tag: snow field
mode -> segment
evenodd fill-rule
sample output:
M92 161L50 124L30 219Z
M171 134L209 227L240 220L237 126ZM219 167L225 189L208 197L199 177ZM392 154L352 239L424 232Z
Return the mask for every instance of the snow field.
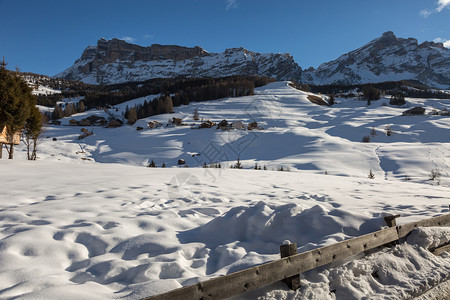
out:
M448 213L450 188L448 176L450 118L435 116L401 117L402 108L383 106L383 99L366 108L364 102L340 99L333 108L315 106L306 99L306 93L292 89L284 82L261 87L254 96L199 103L175 108L175 113L139 120L135 125L112 129L93 127L94 135L79 141L80 127L50 126L44 131L38 154L40 160L33 162L24 161L24 145L18 146L16 160L0 160L0 297L41 299L60 298L138 299L236 271L279 258L279 246L285 239L297 243L301 252L381 229L385 213L400 214L399 224ZM281 283L242 295L236 298L287 299L395 299L419 294L436 283L448 279L450 255L434 257L426 250L434 241L450 241L450 230L446 228L428 228L415 231L405 243L362 257L355 257L343 264L324 267L302 274L302 288L294 293ZM253 131L240 130L192 129L192 113L197 107L203 119L249 122L255 120L265 129ZM171 117L181 117L188 126L135 130L153 119L165 124ZM450 108L450 102L445 100L407 99L410 106L422 105L428 108ZM225 168L198 168L204 161L216 158ZM432 169L439 169L442 175L439 181L429 181L428 176ZM239 156L247 170L229 169ZM369 135L373 126L377 133L369 143L361 143L362 136ZM83 118L91 114L108 116L106 112L90 111L72 117ZM269 167L267 171L249 170L256 163ZM179 158L185 159L190 168L175 167ZM289 167L291 172L270 171L280 166ZM394 130L390 137L384 134L386 124ZM151 158L158 164L157 168L146 168ZM375 174L375 179L366 178L371 168ZM163 161L169 168L160 168Z
M1 236L0 247L0 296L5 297L81 297L86 290L102 298L124 297L139 298L235 271L278 258L279 246L286 239L298 243L300 252L323 246L380 229L383 225L382 213L400 213L404 216L399 222L412 221L448 212L448 187L398 182L288 172L237 170L225 170L213 180L204 169L190 168L188 178L184 168L153 169L113 164L79 164L43 161L34 163L2 161L2 169L8 169L9 176L3 176L2 181L8 189L3 192L0 215ZM449 264L437 257L429 269L443 272ZM385 293L392 293L392 279L388 279ZM293 296L284 287L276 286L280 293ZM334 283L339 291L352 281L344 283ZM311 286L306 285L301 294L314 287L314 279ZM356 269L342 266L342 272ZM355 262L358 267L371 262ZM409 257L399 257L399 264ZM446 230L445 237L450 240L450 233ZM322 285L318 295L326 291ZM369 292L384 292L381 288ZM357 285L353 292L356 296Z

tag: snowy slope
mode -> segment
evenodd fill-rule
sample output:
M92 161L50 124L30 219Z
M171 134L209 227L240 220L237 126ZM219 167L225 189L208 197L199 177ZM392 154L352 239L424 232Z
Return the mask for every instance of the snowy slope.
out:
M337 99L338 105L331 107L316 106L307 100L307 94L289 87L285 81L258 88L256 95L194 104L175 108L175 113L140 120L135 125L112 129L92 127L95 134L79 141L80 127L50 126L44 131L37 162L24 162L24 145L18 146L15 160L0 160L2 192L0 199L0 297L41 299L118 298L137 299L279 258L279 245L287 239L298 243L301 252L380 229L384 226L382 216L387 213L403 215L397 223L404 223L448 212L450 143L449 138L450 118L430 115L411 117L399 116L406 108L383 106L384 98L367 108L364 101ZM450 256L434 257L425 249L437 240L450 241L450 230L432 228L415 232L405 244L347 262L341 266L330 266L302 274L302 288L296 292L290 291L281 283L238 297L246 299L362 299L397 299L419 294L434 284L449 278ZM192 129L192 112L197 107L203 119L249 122L255 120L265 129L253 131L241 130ZM188 126L136 130L137 126L145 127L147 120L157 120L165 124L173 116L181 117ZM450 100L407 99L410 106L422 105L428 109L450 109ZM209 159L222 162L223 169L196 168ZM428 180L429 171L439 168L442 175L439 182ZM370 143L361 143L361 137L369 135L373 126L377 132ZM228 169L239 157L247 170ZM168 168L145 168L151 158L160 166L164 161ZM102 111L90 111L73 117L80 118L93 114L108 114ZM190 168L175 167L179 158L185 159ZM255 162L267 166L269 170L251 170ZM393 134L389 137L384 134L386 124L391 126ZM271 171L281 166L290 167L290 172ZM366 178L371 168L375 174L375 179ZM136 104L147 99L142 97L127 104Z
M345 54L333 61L322 64L316 69L309 69L304 71L302 78L304 82L319 84L348 84L371 83L389 81L412 80L417 80L435 87L442 88L448 88L450 85L450 49L446 48L441 43L425 42L419 45L416 39L410 38L406 39L398 38L391 32L386 32L381 37L374 40L360 48Z
M414 180L426 180L430 171L436 168L448 173L446 158L450 153L446 137L450 126L450 118L438 116L401 117L401 113L408 108L383 106L387 99L376 101L368 109L364 101L338 99L339 104L330 108L314 105L307 98L307 93L290 88L285 81L257 89L255 96L235 98L193 104L176 108L174 114L166 114L140 120L133 126L127 126L115 129L93 127L94 136L78 142L79 127L49 127L43 135L50 137L58 136L58 143L45 138L41 145L43 159L71 159L76 154L63 149L85 149L86 157L98 162L111 162L146 166L152 159L159 167L163 162L168 166L176 166L178 159L185 159L187 164L191 167L209 163L224 162L227 167L239 158L246 168L252 168L255 162L276 169L282 166L297 170L351 176L366 176L371 168L379 177L402 179L406 176ZM219 122L224 119L234 122L241 121L246 125L254 120L265 129L256 131L238 130L224 131L213 129L190 129L193 125L198 126L200 122L192 119L195 108L199 111L201 119ZM409 106L423 106L429 110L450 108L450 100L407 99ZM147 128L147 121L158 121L165 125L173 117L182 118L186 126L136 130L138 126ZM109 110L120 118L125 108L155 97L154 95L124 103L117 107L120 111ZM62 120L66 126L71 118L79 120L93 113L108 118L108 114L102 111L89 111ZM369 143L360 143L363 137L369 135L374 128L376 134ZM386 136L386 126L392 126L393 136ZM200 153L200 156L191 157L190 153Z

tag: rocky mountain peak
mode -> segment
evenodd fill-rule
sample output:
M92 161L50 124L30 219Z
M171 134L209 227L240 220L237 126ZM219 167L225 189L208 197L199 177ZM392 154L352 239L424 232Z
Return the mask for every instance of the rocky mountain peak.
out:
M304 82L316 84L349 84L372 83L387 81L412 80L417 80L435 87L446 88L450 88L450 50L442 46L444 45L431 42L425 42L419 45L417 40L413 38L398 38L391 30L383 34L362 47L345 54L333 61L322 64L315 70L307 70L303 72L302 79Z
M117 60L140 61L160 60L167 59L180 60L192 58L198 56L204 56L208 54L203 48L197 46L192 48L173 45L164 45L154 44L148 47L145 47L130 43L116 38L109 40L102 38L97 41L97 46L90 46L86 48L81 57L81 60L92 59L101 64L112 63Z
M80 59L76 61L74 65L56 76L73 80L80 80L87 83L96 84L111 84L132 81L141 81L153 78L163 78L180 76L193 77L222 77L236 75L255 75L271 77L281 80L300 79L302 70L289 54L277 54L269 53L263 54L247 50L242 47L228 49L221 53L210 53L198 46L192 48L175 45L164 45L156 44L146 47L133 44L117 39L108 40L104 39L99 39L96 46L88 46L84 51Z

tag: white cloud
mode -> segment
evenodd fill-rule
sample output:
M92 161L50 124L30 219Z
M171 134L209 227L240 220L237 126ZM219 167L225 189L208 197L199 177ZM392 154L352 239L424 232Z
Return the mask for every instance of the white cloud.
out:
M450 8L450 0L439 0L436 2L437 8L433 9L434 10L427 9L423 9L420 13L420 15L426 18L432 14L441 12L444 8Z
M120 39L125 41L129 43L135 42L136 40L135 38L127 36L123 36L125 37L121 37Z
M422 16L426 18L433 13L432 12L432 11L425 9L421 11L420 14Z
M439 37L439 38L434 39L433 41L436 43L443 43L444 47L449 48L450 48L450 40L446 40L442 38Z
M154 38L154 36L149 34L147 34L143 36L144 40L150 40Z
M436 8L437 13L438 12L442 11L445 7L449 7L450 9L450 0L439 0L438 3L438 8Z
M226 0L226 10L233 9L237 8L237 0Z

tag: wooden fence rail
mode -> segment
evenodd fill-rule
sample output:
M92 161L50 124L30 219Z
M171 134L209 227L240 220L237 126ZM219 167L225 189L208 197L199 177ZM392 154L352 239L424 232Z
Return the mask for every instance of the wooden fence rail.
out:
M204 300L209 299L222 299L230 297L277 282L330 263L341 260L346 258L383 245L397 241L407 235L414 229L418 227L445 226L444 225L450 224L450 214L446 214L440 216L406 224L395 226L395 220L390 223L392 227L350 239L331 245L287 257L223 276L215 278L192 285L180 288L166 293L145 298L144 300L153 300L200 299Z

